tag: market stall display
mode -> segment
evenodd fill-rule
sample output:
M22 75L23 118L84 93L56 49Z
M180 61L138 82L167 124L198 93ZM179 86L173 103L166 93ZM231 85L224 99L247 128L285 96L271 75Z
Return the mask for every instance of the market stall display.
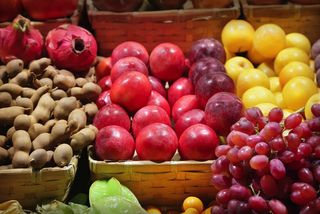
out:
M38 4L34 0L0 1L0 76L0 213L5 209L15 209L19 213L34 211L39 214L60 211L64 213L122 213L129 209L135 213L179 213L188 214L237 213L283 213L316 214L320 209L319 197L320 69L320 34L318 24L320 20L320 2L316 0L260 0L180 0L170 1L164 0L106 1L94 0L44 1Z

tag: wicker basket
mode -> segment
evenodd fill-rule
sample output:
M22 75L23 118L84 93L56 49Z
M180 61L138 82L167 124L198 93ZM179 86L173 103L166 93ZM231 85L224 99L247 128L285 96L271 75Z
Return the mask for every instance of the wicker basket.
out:
M44 168L37 172L33 172L31 168L25 169L6 169L0 170L0 203L9 200L16 200L25 208L30 209L34 209L36 205L45 202L55 199L63 201L67 198L68 194L76 174L78 163L78 157L74 156L68 166L62 168L58 167Z
M95 33L101 55L109 55L114 48L120 43L128 40L140 42L150 51L158 44L164 42L169 42L174 43L181 47L184 52L187 52L193 42L201 38L212 37L219 39L223 26L232 19L237 19L240 13L240 8L238 0L233 0L233 6L229 8L194 9L155 11L146 11L119 13L104 11L98 11L93 5L91 0L87 0L87 7L89 20Z
M289 3L285 4L271 5L249 5L246 0L241 0L244 15L246 20L250 22L255 28L267 23L274 23L280 26L284 29L286 33L297 32L302 33L308 37L312 43L316 41L316 40L320 38L320 4L316 5L301 5Z
M79 4L77 10L76 9L71 17L69 17L56 19L52 19L44 21L31 21L31 24L42 33L43 36L46 36L49 31L53 29L62 24L66 24L68 23L78 25L79 23L81 14L83 10L85 0L79 0ZM2 28L7 26L12 22L4 22L0 23L0 28Z
M156 163L151 161L136 161L112 162L98 161L93 159L93 146L89 146L88 149L89 167L91 172L91 177L92 181L99 179L107 179L113 177L117 178L120 182L129 188L137 197L140 203L144 205L150 205L170 207L180 207L184 199L189 196L196 196L200 198L206 203L211 202L214 198L216 191L210 182L211 182L212 173L210 167L212 161L199 162L197 161L168 161L160 163Z

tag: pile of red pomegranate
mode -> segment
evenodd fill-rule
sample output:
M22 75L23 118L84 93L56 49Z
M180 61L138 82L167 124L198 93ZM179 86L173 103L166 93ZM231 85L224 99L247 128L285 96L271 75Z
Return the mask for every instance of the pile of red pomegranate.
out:
M182 160L210 160L215 158L214 149L219 143L218 135L228 135L231 125L241 117L243 110L242 103L234 93L234 84L232 80L225 72L224 64L225 58L225 52L221 44L213 39L202 39L193 44L187 59L177 45L169 43L161 43L151 51L150 56L146 50L141 44L134 42L124 42L114 49L110 58L101 58L96 67L99 84L103 91L96 103L100 109L92 123L100 130L96 138L95 149L97 158L103 160L125 160L132 159L135 150L139 160L165 161L171 160L174 154L178 151Z

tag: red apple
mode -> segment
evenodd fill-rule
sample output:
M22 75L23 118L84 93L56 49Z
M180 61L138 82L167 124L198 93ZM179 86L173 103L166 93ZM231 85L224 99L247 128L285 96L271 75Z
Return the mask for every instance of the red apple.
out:
M164 86L162 82L157 78L153 76L148 76L148 78L152 86L152 88L153 90L158 92L159 93L165 98L167 97L167 94Z
M191 48L189 54L189 59L191 64L205 57L212 57L218 59L220 62L225 63L226 59L226 54L224 48L220 42L219 41L212 38L204 38L206 39L201 39L195 42L194 43Z
M179 141L178 150L180 155L182 159L187 160L194 160L201 161L210 160L214 159L215 155L215 147L219 144L219 140L214 130L208 126L203 124L195 124L186 129L181 135Z
M220 72L215 72L213 73L208 73L203 75L197 82L195 86L195 94L197 97L199 101L201 108L205 108L205 106L209 98L213 95L219 92L227 92L234 93L235 91L235 86L233 81L226 73Z
M168 92L168 99L170 106L173 106L176 101L181 97L185 95L194 94L194 88L192 83L188 78L182 77L177 80L169 87Z
M199 109L193 109L185 113L176 121L175 126L175 130L178 137L182 134L184 130L185 130L189 127L196 124L205 124L205 114L203 110Z
M178 140L176 135L173 129L169 126L165 124L159 123L153 123L143 128L139 133L136 139L136 151L140 160L149 160L158 162L171 160L176 151L178 144Z
M242 117L243 113L243 105L241 101L235 94L227 92L218 92L209 99L206 105L205 110L205 118L206 124L216 131L220 135L226 136L230 131L231 126L235 123Z
M112 69L111 58L109 57L98 57L98 62L96 66L95 67L95 72L98 80L99 80L104 77L110 75L111 69Z
M153 90L151 93L151 94L148 101L147 105L153 105L158 106L162 108L167 112L167 113L169 117L171 113L171 109L169 104L167 100L161 95L156 91Z
M138 111L137 111L132 120L132 128L134 136L137 136L141 129L148 125L152 124L153 123L162 123L170 126L171 125L171 121L165 110L160 107L152 105L149 105L142 108Z
M135 71L140 72L145 75L148 76L148 69L144 63L144 62L139 59L135 57L124 57L126 58L119 59L113 66L111 72L111 79L113 83L118 77L127 72Z
M214 58L210 57L206 57L199 60L192 65L189 71L189 75L188 73L189 78L193 84L194 85L196 85L196 83L201 76L207 73L223 72L226 73L226 71L224 65L218 60Z
M201 106L199 106L199 102L196 96L197 95L186 95L184 96L183 96L176 101L172 108L172 116L175 122L176 121L177 121L181 115L182 115L188 111L189 111L193 109L197 109Z
M136 57L143 61L147 66L149 59L149 55L147 51L143 45L137 42L129 41L119 44L112 52L111 59L112 65L114 65L119 59L132 56L132 57Z
M152 89L151 85L147 77L143 74L139 72L132 71L124 74L117 78L115 82L112 84L110 96L113 103L116 103L122 106L131 112L135 112L147 104L149 97L151 93Z
M114 161L123 160L127 160L132 158L134 153L135 147L134 139L128 131L122 127L113 125L100 129L96 137L95 144L94 146L96 155L100 160L116 160Z
M103 107L99 110L95 116L93 121L93 125L100 129L107 126L112 125L117 125L122 127L129 131L130 129L130 119L128 115L124 109L118 105L114 104L110 104Z
M166 81L173 81L181 77L184 71L185 61L184 55L182 51L177 45L170 43L161 43L153 49L150 55L150 65L151 71L153 75L161 80Z
M106 90L108 91L103 91L99 96L96 101L96 104L99 109L100 109L104 106L107 105L112 104L112 102L110 96L110 90Z
M111 77L109 74L108 76L106 76L102 78L98 81L98 84L102 90L102 91L106 91L110 89L111 89L112 84Z

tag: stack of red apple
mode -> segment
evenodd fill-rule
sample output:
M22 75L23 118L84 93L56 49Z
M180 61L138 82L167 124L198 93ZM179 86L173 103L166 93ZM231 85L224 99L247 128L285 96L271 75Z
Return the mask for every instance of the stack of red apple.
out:
M177 45L169 43L163 43L154 48L149 55L145 48L140 44L135 42L125 42L119 45L114 49L110 58L102 58L97 66L97 75L100 79L99 84L103 90L97 101L99 110L93 122L99 130L95 145L95 152L98 159L103 160L127 160L132 158L135 151L140 160L164 161L171 160L177 150L183 160L209 160L215 157L214 150L220 141L217 135L226 136L229 132L230 126L241 117L243 109L242 103L234 93L234 84L232 80L225 72L224 63L226 58L224 48L216 39L203 39L194 43L187 59Z

